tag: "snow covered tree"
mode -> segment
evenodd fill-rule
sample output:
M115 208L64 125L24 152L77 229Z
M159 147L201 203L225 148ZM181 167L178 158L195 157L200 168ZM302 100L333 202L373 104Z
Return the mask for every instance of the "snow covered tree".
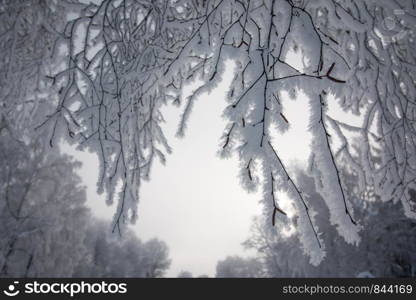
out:
M164 242L154 239L144 243L130 230L126 230L121 237L110 232L110 222L103 222L94 218L85 204L86 200L85 188L81 184L81 180L75 172L80 163L66 155L60 154L56 151L45 152L42 143L34 141L27 144L15 138L7 127L0 131L0 202L0 277L161 277L170 265L167 246Z
M193 278L193 276L191 272L187 271L182 271L178 273L177 278Z
M260 187L263 191L265 204L274 220L286 220L277 198L277 191L285 191L295 204L302 246L314 264L319 264L325 256L324 246L316 220L316 214L307 202L303 190L279 155L279 141L274 138L275 134L285 132L294 121L285 116L285 98L307 97L309 104L304 113L310 121L309 133L313 136L310 152L310 170L329 211L328 217L340 236L348 243L357 244L361 227L344 190L344 179L340 173L341 159L349 164L359 176L359 187L373 186L377 194L384 200L401 201L406 216L415 217L415 205L408 192L415 189L415 74L414 40L415 8L411 0L318 0L314 1L292 0L104 0L97 4L74 4L70 1L54 2L52 6L42 1L32 4L36 23L23 16L24 24L35 25L27 31L33 42L37 27L45 31L46 36L54 32L45 20L54 6L72 14L54 46L63 53L62 68L49 76L59 94L55 112L50 114L40 128L48 129L51 133L50 144L63 133L80 145L97 153L100 160L99 192L107 192L109 204L116 198L118 205L114 220L114 229L137 218L138 193L141 180L148 178L153 161L157 157L163 162L170 149L159 124L164 121L159 108L166 103L183 104L184 109L178 132L182 136L197 96L214 89L220 80L228 59L235 61L234 79L228 93L229 104L224 113L229 122L222 138L221 153L224 157L237 153L241 163L241 182L248 191ZM23 27L13 26L13 16L20 16L16 8L28 6L28 0L2 4L1 9L9 15L2 41L2 49L13 45L13 28L26 32ZM349 124L347 119L331 114L330 105L339 105L347 116L348 112L360 116L361 125ZM187 98L180 97L183 86L198 79L202 84ZM16 51L1 64L13 67ZM7 81L10 73L3 71L2 80ZM358 136L357 143L351 143L351 135ZM3 106L12 99L1 100ZM58 25L66 18L57 18Z
M39 140L27 144L17 139L11 130L3 129L0 133L0 195L0 228L0 277L36 277L41 276L62 277L72 273L74 267L85 254L86 249L83 245L84 236L83 229L90 220L91 215L85 205L85 190L80 184L80 178L75 174L75 170L80 164L69 157L55 152L45 153Z
M53 112L55 91L48 84L45 75L50 73L54 65L52 56L55 42L65 21L66 12L60 7L60 1L0 1L0 50L2 54L0 58L0 163L1 167L0 180L1 247L0 274L7 277L38 276L66 276L72 272L75 262L84 255L82 246L83 234L74 230L78 225L81 229L90 216L85 206L85 191L80 185L80 180L75 174L75 170L80 164L69 157L59 154L56 148L49 153L44 153L43 140L39 136L43 132L35 132L34 128L43 121L48 112Z
M107 232L110 224L96 221L85 205L86 199L85 188L81 186L81 180L75 172L81 164L70 157L59 152L57 148L45 152L43 129L50 129L41 125L47 114L60 114L69 117L63 106L59 112L52 112L61 92L51 86L54 80L47 75L59 69L61 56L66 54L59 45L57 38L61 36L68 16L75 10L83 5L74 1L39 1L17 0L18 1L0 1L0 87L0 238L0 277L68 277L85 274L98 277L111 276L129 277L162 276L169 266L168 249L165 243L156 239L143 243L128 229L122 237L115 237ZM108 249L100 249L110 258L109 262L103 260L95 251L98 246L90 241L98 241ZM60 128L57 124L51 127L53 135L57 137L61 135L57 132ZM46 142L50 146L57 144L52 139ZM62 117L57 122L66 122ZM96 260L88 260L91 256ZM101 227L95 227L97 222Z
M216 268L216 278L255 278L264 277L264 271L262 263L258 260L254 258L244 258L237 256L229 256L223 260L218 262Z
M95 220L89 224L86 230L86 238L84 242L87 251L85 257L79 261L72 276L77 277L132 277L136 278L141 277L162 277L170 265L170 260L168 257L168 248L164 242L156 239L150 240L144 243L130 230L126 230L122 236L112 233L108 230L111 224L107 222Z
M251 237L243 244L248 248L256 250L265 267L267 276L274 277L356 277L362 274L371 274L376 277L416 277L416 243L415 239L416 227L416 222L404 216L402 206L397 203L383 203L380 198L374 195L366 199L358 198L369 195L350 195L356 188L358 176L347 175L343 172L347 179L346 191L353 199L353 205L364 226L362 233L362 241L358 247L347 244L338 234L328 221L328 211L321 196L316 191L312 178L303 174L298 174L297 178L305 187L314 209L318 212L317 224L325 233L324 240L326 244L326 257L320 265L316 266L312 265L301 249L299 241L299 233L293 230L281 235L272 229L269 221L263 217L257 218L253 221ZM365 206L361 205L364 200Z
M35 127L40 125L45 120L47 113L53 113L53 109L56 104L58 92L51 85L51 80L46 76L57 69L58 61L58 52L56 41L64 27L67 13L71 11L60 6L65 2L54 0L49 1L39 0L17 0L15 1L0 1L0 8L0 87L0 128L8 127L16 137L32 138L43 133L42 131L35 132Z
M166 244L155 237L144 244L144 251L146 259L145 258L146 273L146 277L151 277L153 278L162 277L167 268L170 266L170 259L168 259L168 248Z

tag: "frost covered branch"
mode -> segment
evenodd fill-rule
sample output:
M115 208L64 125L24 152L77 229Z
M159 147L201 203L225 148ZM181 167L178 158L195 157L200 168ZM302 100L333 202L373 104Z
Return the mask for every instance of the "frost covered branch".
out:
M314 218L316 214L302 196L302 186L295 181L279 155L279 143L275 133L285 133L294 121L286 116L282 99L289 97L295 99L301 94L308 98L309 107L304 113L310 116L310 131L313 137L309 162L309 169L329 209L330 222L347 242L354 244L359 242L360 225L344 192L344 179L338 169L347 163L359 177L359 187L364 191L368 185L385 200L401 201L408 217L415 217L415 205L408 194L416 182L415 87L414 29L416 13L413 1L339 0L296 1L292 0L219 0L203 1L188 0L128 1L104 0L99 5L87 4L68 23L56 48L63 46L67 54L61 70L49 77L60 92L58 105L43 125L52 129L52 139L64 132L82 148L87 148L97 153L100 159L99 191L107 193L109 204L116 198L118 205L114 223L114 230L129 220L135 221L140 181L148 178L155 157L163 162L170 149L160 126L163 121L160 109L163 104L185 104L178 134L183 136L193 106L200 95L213 90L220 81L228 59L235 62L234 78L228 93L228 106L224 113L228 123L221 143L223 156L238 154L241 164L241 183L248 190L262 187L266 213L284 223L291 222L280 208L276 191L284 191L291 196L297 215L301 244L316 265L324 258L325 250ZM184 100L181 95L182 87L198 78L203 84ZM327 106L331 100L343 109L345 119L334 116ZM396 34L383 25L387 17L396 20ZM348 124L348 113L359 116L361 124ZM300 57L297 63L290 58L293 53Z

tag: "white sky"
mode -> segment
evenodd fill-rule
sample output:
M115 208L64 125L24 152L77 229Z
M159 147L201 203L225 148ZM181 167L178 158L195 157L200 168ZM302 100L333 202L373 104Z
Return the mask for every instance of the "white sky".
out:
M261 213L261 207L257 201L261 199L260 192L249 194L240 187L238 176L238 162L236 157L226 160L220 159L216 154L219 148L219 139L226 124L221 115L226 105L225 92L231 76L225 76L226 80L215 90L211 94L200 97L195 104L184 139L177 139L175 135L181 110L176 108L168 108L163 111L166 120L165 131L174 152L167 157L167 164L163 167L158 161L153 168L150 181L142 184L139 207L139 219L134 228L139 237L145 240L154 237L164 240L169 246L172 263L167 275L174 277L182 270L187 270L197 276L204 274L214 276L217 261L229 255L238 255L247 256L253 253L244 250L241 244L248 236L252 217ZM292 127L288 134L275 137L279 153L287 163L306 159L310 137L306 134L309 118L303 113L308 100L300 98L296 100L284 100L285 114ZM94 154L77 151L67 145L63 149L84 163L79 173L87 187L88 204L97 217L112 219L115 207L107 207L103 199L96 194L97 168L98 160ZM298 113L302 107L303 114Z
M156 236L168 243L172 264L166 276L175 277L182 270L190 271L195 276L206 274L214 277L217 260L223 259L228 255L250 256L254 254L244 250L241 244L248 236L252 217L261 213L261 208L258 202L261 197L260 192L249 194L240 187L238 176L238 162L236 157L226 160L220 159L217 155L221 135L226 123L221 116L226 105L225 96L226 90L231 78L231 65L224 76L225 80L210 94L201 96L195 104L184 138L179 140L175 136L181 109L166 106L163 112L166 122L164 129L173 151L167 158L167 163L164 167L158 162L154 164L150 182L144 182L141 187L138 222L133 228L141 239L146 240ZM295 101L283 97L284 113L291 126L289 132L283 135L274 134L274 143L279 154L288 167L295 162L304 163L308 157L310 136L307 132L309 118L307 112L308 100L300 94ZM65 144L64 151L73 155L84 164L79 172L87 188L88 203L96 216L107 219L112 219L115 208L106 206L104 199L96 194L96 185L98 174L97 166L98 162L95 154L77 151ZM279 203L284 210L290 210L287 203ZM285 195L280 194L280 201L285 201Z
M182 109L167 107L163 109L165 120L164 131L173 150L172 154L167 156L167 163L164 167L158 162L154 164L150 182L144 182L141 187L139 209L139 219L133 229L141 239L145 240L155 237L165 241L169 247L172 264L166 276L175 277L182 270L191 271L195 277L203 274L214 276L217 261L223 259L228 255L237 255L246 256L255 254L244 250L241 244L248 236L252 217L261 213L261 208L258 202L261 197L260 192L249 194L239 186L237 157L224 161L216 155L219 148L219 141L226 123L221 116L226 105L225 94L232 77L232 68L229 64L223 81L211 94L201 96L195 104L183 139L176 139L175 135ZM309 131L308 99L299 92L297 99L291 100L286 97L281 98L284 109L283 113L289 121L290 129L285 135L275 133L273 143L284 163L289 167L295 163L305 163L309 155L310 136ZM63 145L64 151L74 156L84 164L79 172L87 188L88 204L97 217L111 219L116 208L106 206L104 198L97 195L96 190L98 160L95 154L77 151L68 145ZM285 195L279 194L279 205L286 211L290 211L289 202ZM330 114L336 117L340 114L335 100L330 103ZM296 57L292 57L292 61L296 62Z
M167 275L174 277L182 270L188 270L196 276L204 274L214 276L217 261L229 255L249 255L248 251L244 251L241 244L248 236L252 217L259 214L261 209L258 203L261 194L248 194L239 186L237 158L222 160L217 155L219 141L226 123L221 116L225 104L226 81L213 92L198 99L189 121L185 137L179 140L175 135L181 110L177 108L168 108L163 111L166 121L165 132L174 152L167 156L167 163L164 167L158 162L154 164L150 181L142 184L139 207L139 219L134 228L140 238L146 240L156 236L168 244L172 263ZM104 199L96 194L97 168L98 160L94 154L77 151L65 144L64 151L73 155L83 163L80 174L87 187L88 204L98 217L111 219L115 208L106 206Z
M252 217L261 213L261 208L258 202L261 197L261 192L248 194L239 186L237 157L222 161L216 154L219 148L219 141L226 123L221 116L226 105L225 92L231 80L232 69L231 64L227 69L223 83L209 95L200 96L195 105L188 124L184 139L176 139L175 134L182 110L168 106L162 111L167 122L163 129L174 152L167 156L167 163L164 167L158 162L154 164L151 174L151 181L143 183L140 192L139 219L133 229L141 239L145 240L155 237L165 241L169 247L172 264L166 276L175 277L182 270L191 271L195 277L203 274L214 276L217 261L223 259L228 255L237 255L246 256L252 254L244 250L241 244L248 236ZM308 110L308 99L300 94L295 101L283 96L283 112L291 126L289 132L283 135L275 134L273 144L286 166L290 167L294 162L305 163L309 155L310 136L308 132L309 121ZM103 198L96 194L96 184L98 176L98 160L95 154L77 151L71 146L64 144L63 151L73 155L84 164L79 172L87 188L88 205L97 217L111 220L116 207L108 207ZM292 65L299 69L303 67L300 53L288 53L288 59ZM286 195L279 193L279 205L288 213L291 209ZM335 117L346 113L334 110Z

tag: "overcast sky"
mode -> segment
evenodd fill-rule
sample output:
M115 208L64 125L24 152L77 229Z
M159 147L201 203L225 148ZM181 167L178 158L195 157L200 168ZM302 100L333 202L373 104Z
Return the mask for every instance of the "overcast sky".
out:
M230 63L222 83L211 94L201 96L195 104L184 138L178 139L175 135L182 109L174 107L164 107L163 112L166 122L164 129L174 153L167 156L167 163L164 167L158 162L154 164L150 181L143 184L140 192L139 217L137 224L133 228L141 239L146 240L153 237L157 237L165 241L169 246L172 263L167 275L174 277L182 270L191 271L195 277L203 274L214 276L217 261L229 255L239 255L246 256L252 254L244 250L241 244L248 236L252 217L259 214L261 210L259 203L261 192L249 194L240 187L238 176L238 162L236 157L226 160L220 159L217 155L221 135L226 124L221 115L226 105L225 94L232 77L232 67ZM306 162L309 155L309 147L311 136L307 133L309 125L308 99L299 92L297 99L292 100L282 96L283 112L290 124L290 130L284 135L274 134L274 144L280 156L288 167ZM73 155L84 164L79 173L87 187L88 203L97 217L112 219L116 207L107 207L103 198L96 194L97 170L98 161L95 154L80 152L66 145L63 150ZM279 205L286 211L291 211L286 196L279 194ZM330 114L336 117L340 115L334 100L329 102ZM358 122L357 117L347 116L350 120ZM296 62L296 57L292 57L292 62ZM188 93L193 88L187 88Z
M174 152L167 157L166 167L156 162L151 174L151 181L142 184L139 208L139 219L134 228L140 238L146 240L153 237L157 237L165 241L169 246L172 265L167 275L175 277L181 270L189 270L195 275L207 274L214 277L217 261L229 255L246 255L255 254L244 250L241 244L248 236L252 217L261 213L259 202L261 197L259 192L249 194L240 187L238 176L238 162L236 157L226 160L217 157L219 139L226 124L221 115L226 103L224 98L228 79L210 94L199 98L189 121L185 137L181 139L176 138L175 134L181 110L176 108L168 108L163 111L166 121L165 130ZM95 154L80 152L65 146L65 151L72 154L84 164L79 173L87 187L89 205L98 217L111 219L115 208L106 206L104 199L96 194L97 168L98 161ZM288 157L302 156L304 146L299 146L300 142L305 143L305 139L299 139L301 121L297 122L298 134L288 140L280 139L284 153L291 153ZM287 111L287 117L294 117L295 110L291 113Z
M252 217L260 213L259 199L260 193L247 194L239 185L238 172L238 163L236 158L225 160L219 158L217 154L221 134L226 124L221 115L226 103L224 99L226 87L230 80L225 80L221 86L209 95L202 96L197 102L188 124L185 137L180 139L175 136L181 109L170 107L163 110L166 121L165 132L174 152L167 157L167 164L163 167L159 162L155 163L151 175L151 181L143 184L141 189L139 209L139 219L134 228L140 238L146 240L153 237L157 237L165 241L169 246L172 263L167 275L175 277L181 270L188 270L197 276L203 274L214 276L217 261L229 255L249 255L240 244L247 238ZM97 167L98 161L95 154L79 152L66 145L63 149L83 162L83 167L78 171L88 189L88 203L96 215L111 220L115 208L106 206L103 198L96 195Z
M222 84L210 94L201 96L196 103L184 138L178 139L175 135L181 112L181 108L167 107L163 110L166 121L164 128L174 152L167 157L167 164L163 167L158 161L153 168L150 181L142 184L139 208L139 219L134 228L140 238L146 240L153 237L157 237L165 241L169 246L172 265L167 275L175 277L181 270L189 270L195 275L207 274L214 277L217 261L229 255L239 255L246 256L254 254L244 250L241 244L248 236L252 217L261 213L259 202L261 197L260 192L249 194L240 187L238 176L238 162L236 157L226 160L218 158L219 141L226 123L221 115L226 105L225 97L226 89L231 80L231 65ZM310 137L305 134L308 124L308 117L298 112L307 105L306 99L299 98L295 101L286 99L284 115L289 119L291 126L290 132L283 136L276 136L279 154L289 163L305 160ZM63 149L83 162L83 167L78 171L87 187L88 203L97 217L111 219L115 208L106 206L103 197L99 197L96 192L97 172L98 161L95 154L80 152L66 145ZM289 209L282 204L282 208Z
M170 106L164 108L163 113L166 120L164 131L173 150L172 154L167 156L167 163L164 167L158 162L154 163L150 181L142 184L138 211L139 219L133 228L140 238L145 240L155 237L162 239L168 244L172 263L167 275L174 277L182 270L191 271L195 277L203 274L214 276L217 261L229 255L251 255L240 244L248 237L252 217L259 214L261 210L259 203L261 192L249 194L240 187L238 176L238 162L236 157L226 160L220 159L217 155L220 138L227 123L221 116L226 105L225 94L232 77L232 64L226 70L223 82L211 94L201 96L197 101L190 117L184 139L177 139L175 135L182 109ZM290 124L290 131L284 135L273 134L275 148L287 167L297 164L305 163L309 155L310 136L307 132L309 127L308 100L300 93L295 101L282 96L283 112ZM96 184L98 176L98 162L96 154L77 151L68 145L63 145L64 151L73 155L84 164L79 172L87 188L88 204L96 216L111 220L116 208L105 205L104 198L96 194ZM287 58L292 65L300 70L303 66L301 53L290 52ZM291 209L285 195L278 194L280 207L288 213Z

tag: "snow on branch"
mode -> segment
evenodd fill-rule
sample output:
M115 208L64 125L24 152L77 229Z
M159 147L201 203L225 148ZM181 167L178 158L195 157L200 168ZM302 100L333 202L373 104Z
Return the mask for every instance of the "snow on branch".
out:
M226 0L196 1L192 0L124 1L105 0L98 4L86 4L67 25L60 40L67 49L63 70L49 77L60 90L56 111L42 124L51 126L53 134L64 131L83 148L87 148L97 153L100 159L99 191L107 193L110 202L117 198L118 206L114 222L114 230L130 220L135 221L140 181L148 178L154 159L158 158L163 162L170 148L160 126L163 121L160 111L161 105L186 103L177 134L183 135L195 101L199 95L215 88L221 79L227 58L235 61L234 77L227 98L229 104L224 113L228 121L221 143L221 151L224 157L237 152L241 162L241 182L248 191L262 185L266 202L272 198L270 217L285 219L284 212L277 203L276 190L285 191L295 199L303 246L315 263L320 263L325 253L314 218L302 194L302 187L298 186L279 155L279 142L272 137L271 128L285 132L293 121L284 115L281 98L286 91L291 95L301 90L309 97L311 114L310 129L314 137L310 162L319 191L324 197L330 212L330 221L347 242L358 243L360 226L354 215L344 191L343 175L338 172L343 161L359 174L361 188L371 185L384 200L402 201L407 216L415 216L415 202L408 193L416 183L416 141L414 123L416 119L414 33L415 9L411 1L318 0L314 1L286 0ZM330 95L345 112L360 116L362 126L352 126L345 120L334 117L326 107ZM201 79L203 85L186 99L181 99L181 91L186 83ZM396 34L385 26L386 17L396 21ZM350 132L358 133L359 139L350 139ZM296 63L290 57L294 52L300 59ZM334 138L342 142L338 149Z

